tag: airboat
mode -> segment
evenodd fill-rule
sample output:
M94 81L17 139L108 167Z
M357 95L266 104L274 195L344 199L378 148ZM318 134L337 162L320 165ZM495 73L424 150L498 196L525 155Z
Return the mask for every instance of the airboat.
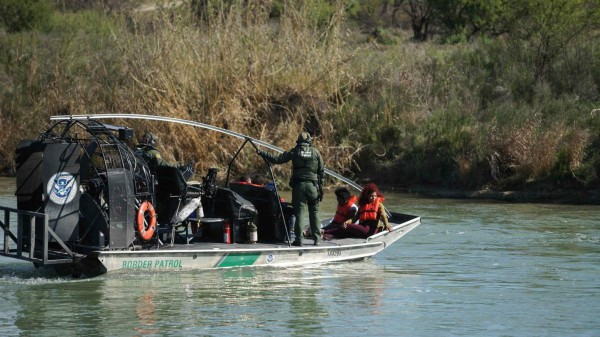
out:
M157 116L128 114L57 115L50 118L55 123L35 140L23 140L16 147L16 188L17 208L0 205L0 229L3 241L0 255L31 262L37 267L53 268L62 273L91 276L122 271L172 271L243 267L287 267L367 259L380 252L418 226L421 217L389 211L390 223L395 230L379 232L367 238L332 238L315 247L310 243L299 247L290 245L290 217L279 195L271 167L269 169L273 182L269 187L229 181L232 164L244 146L265 147L277 152L284 151L268 143L228 130L193 121ZM154 173L132 147L133 129L126 126L116 126L103 123L101 119L140 119L183 124L222 133L241 140L242 144L229 163L224 182L219 186L216 169L211 169L199 180L189 180L194 168L190 165L184 170L172 167L158 167ZM327 169L325 173L360 190L360 185Z

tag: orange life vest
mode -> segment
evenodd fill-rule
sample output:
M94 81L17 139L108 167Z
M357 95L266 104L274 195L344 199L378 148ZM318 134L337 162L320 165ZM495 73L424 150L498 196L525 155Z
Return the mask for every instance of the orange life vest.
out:
M261 185L247 182L243 181L239 181L237 182L231 182L233 183L243 185L247 185L257 187L264 187L264 185Z
M365 204L363 205L359 205L359 209L358 211L359 217L359 221L376 220L378 219L378 214L379 204L384 201L384 198L378 197L377 197L374 202Z
M345 204L341 205L338 204L334 218L333 217L333 222L337 223L341 223L340 224L349 219L349 215L350 211L352 205L356 204L357 200L357 196L351 196Z

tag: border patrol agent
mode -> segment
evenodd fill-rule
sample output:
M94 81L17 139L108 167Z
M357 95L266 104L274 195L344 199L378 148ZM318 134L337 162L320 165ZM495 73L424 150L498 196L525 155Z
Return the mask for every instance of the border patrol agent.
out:
M301 246L302 229L304 220L302 215L306 206L308 206L309 220L315 245L319 245L321 241L320 224L318 216L318 210L319 202L323 196L322 186L324 171L324 164L321 156L318 150L312 146L312 139L309 133L303 132L298 135L296 147L284 152L279 155L274 155L258 150L257 153L267 161L273 164L282 164L292 161L292 175L290 181L290 185L292 188L292 204L296 221L294 229L295 235L295 239L292 245L297 246Z
M163 166L176 167L180 169L185 168L185 165L180 165L177 163L171 163L163 159L159 152L156 148L156 142L158 141L158 137L149 132L145 132L140 140L140 144L136 146L135 152L139 155L147 162L151 172L155 172L158 166Z

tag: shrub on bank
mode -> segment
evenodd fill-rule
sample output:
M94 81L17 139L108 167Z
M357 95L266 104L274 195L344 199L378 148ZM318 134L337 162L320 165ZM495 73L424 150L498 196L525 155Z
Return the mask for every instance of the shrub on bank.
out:
M14 33L24 31L29 31L35 29L45 29L49 23L50 18L52 15L53 9L52 2L45 0L2 0L0 3L0 27L4 26L7 32Z

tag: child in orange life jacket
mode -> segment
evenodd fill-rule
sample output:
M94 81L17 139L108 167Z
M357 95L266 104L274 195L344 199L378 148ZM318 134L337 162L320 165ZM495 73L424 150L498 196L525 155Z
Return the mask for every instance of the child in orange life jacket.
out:
M358 200L356 196L351 195L350 191L345 187L340 187L334 191L338 203L335 215L330 222L326 226L322 228L322 232L325 233L324 231L337 229L341 225L347 220L353 218L356 214L358 210L358 206L356 204ZM311 237L310 228L306 228L305 232L303 233L305 237Z
M325 231L326 234L331 234L337 237L355 237L366 238L376 233L380 230L380 220L388 231L393 231L393 227L389 223L383 204L384 198L375 184L370 183L364 186L358 201L358 211L355 216L351 219L344 221L342 225L337 229L329 233Z
M357 202L358 198L350 193L346 187L342 187L335 190L335 194L337 199L338 204L335 215L329 224L322 229L331 229L336 228L343 224L346 220L351 219L355 216L358 210Z

